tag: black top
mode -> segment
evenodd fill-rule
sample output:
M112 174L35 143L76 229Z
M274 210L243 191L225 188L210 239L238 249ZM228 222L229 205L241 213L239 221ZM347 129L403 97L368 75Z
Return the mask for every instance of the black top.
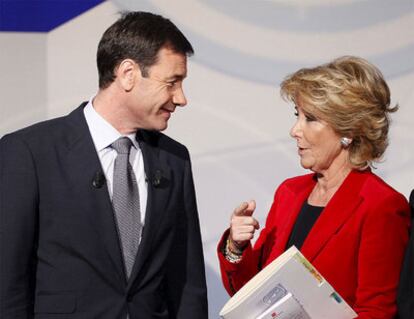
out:
M294 245L300 250L305 240L311 229L320 215L324 208L324 207L310 205L307 201L305 201L297 218L291 234L290 235L286 248L287 249Z

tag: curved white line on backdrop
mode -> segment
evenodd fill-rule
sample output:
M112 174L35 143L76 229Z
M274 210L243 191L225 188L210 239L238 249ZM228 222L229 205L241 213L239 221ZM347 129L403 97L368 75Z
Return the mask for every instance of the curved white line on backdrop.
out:
M274 141L274 137L266 130L256 125L252 125L252 123L249 118L246 118L242 116L235 116L234 112L233 112L225 107L221 107L220 109L212 108L211 105L206 105L201 101L197 101L196 99L192 99L192 104L197 105L197 111L204 113L203 118L208 117L212 122L216 118L228 124L228 127L237 127L241 130L245 131L248 135L256 137L260 141L268 143Z
M301 0L267 0L268 2L272 2L276 4L305 7L321 6L325 6L330 7L336 5L350 4L359 2L361 0L309 0L305 1Z
M197 0L181 0L178 7L173 1L155 0L149 1L162 12L194 32L224 47L230 47L246 54L272 59L281 59L292 62L311 62L330 59L333 55L340 56L351 43L355 50L353 54L364 56L376 55L403 48L414 42L414 13L410 13L397 19L386 22L382 24L351 31L330 33L311 32L303 33L270 30L240 21L215 10ZM187 10L182 10L183 6Z
M324 33L347 32L385 23L394 20L411 12L414 13L414 2L411 0L365 0L350 4L333 4L329 7L325 6L285 5L267 1L213 0L197 0L208 6L212 9L247 24L252 24L267 29L279 31L285 31L293 33L302 33L317 32Z

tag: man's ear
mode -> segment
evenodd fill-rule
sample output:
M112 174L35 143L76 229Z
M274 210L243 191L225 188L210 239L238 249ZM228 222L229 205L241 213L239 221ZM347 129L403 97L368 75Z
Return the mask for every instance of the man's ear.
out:
M119 65L115 72L120 85L124 90L128 92L131 91L137 81L137 75L140 74L139 71L139 66L133 60L129 59L124 59Z

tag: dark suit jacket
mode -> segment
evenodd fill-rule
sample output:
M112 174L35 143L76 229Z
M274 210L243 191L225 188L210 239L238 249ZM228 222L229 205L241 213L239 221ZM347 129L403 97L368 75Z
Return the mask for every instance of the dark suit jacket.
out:
M410 219L407 200L372 173L353 171L348 176L325 208L309 233L301 249L304 255L358 314L360 319L377 318L390 319L394 317L396 312L396 293L400 269L407 240ZM245 250L242 261L237 264L230 264L219 251L219 255L223 282L228 292L232 294L239 289L260 270L284 252L290 235L301 207L317 182L313 173L286 180L276 191L274 201L266 221L266 227L262 230L254 248L250 246ZM218 249L224 244L222 239Z
M207 301L202 246L190 161L187 148L160 133L142 131L137 135L144 157L146 174L149 179L145 228L130 280L126 280L119 241L114 221L114 215L106 184L97 188L93 186L94 177L101 167L83 112L84 104L67 116L41 123L2 137L0 144L0 319L41 318L124 319L128 309L131 319L160 318L207 318ZM156 174L158 182L151 182Z
M398 295L398 310L400 319L414 319L414 223L412 223L411 230L411 234L408 247L406 253L404 262L401 274ZM410 205L412 214L414 214L414 189L410 196Z

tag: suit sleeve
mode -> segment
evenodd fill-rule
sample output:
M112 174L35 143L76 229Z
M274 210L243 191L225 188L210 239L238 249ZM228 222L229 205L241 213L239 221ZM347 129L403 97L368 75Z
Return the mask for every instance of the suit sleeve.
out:
M37 233L36 229L37 219L37 200L38 196L36 172L32 155L26 144L14 134L2 138L0 142L0 319L24 319L33 318L35 275L35 254Z
M377 205L367 214L364 224L362 225L360 247L358 253L358 278L355 303L354 308L357 313L359 319L368 319L375 318L390 319L395 317L396 311L396 292L406 245L408 241L410 219L408 206L404 198L398 194L394 194L377 201Z
M400 278L397 301L399 318L402 319L412 319L414 316L414 236L411 235L409 245L406 253L402 270ZM411 231L412 235L414 231L414 224L412 224Z
M276 217L278 202L280 199L281 187L279 187L275 194L273 203L267 217L265 228L262 229L258 238L253 247L250 243L243 252L243 254L240 262L236 263L229 262L225 257L223 253L223 249L229 233L229 229L225 231L217 247L217 252L220 265L221 276L223 284L227 292L232 296L263 268L263 265L267 258L274 244L276 233L275 221Z
M193 318L208 319L207 294L203 251L200 228L194 186L190 161L189 156L185 163L183 193L183 208L179 214L177 228L174 243L168 260L167 271L167 289L169 309L175 315L170 318L184 319Z
M401 274L400 279L397 301L398 305L398 313L400 319L412 319L414 316L414 235L414 224L412 221L411 228L411 234L406 252ZM410 196L410 201L411 213L414 214L414 189Z

